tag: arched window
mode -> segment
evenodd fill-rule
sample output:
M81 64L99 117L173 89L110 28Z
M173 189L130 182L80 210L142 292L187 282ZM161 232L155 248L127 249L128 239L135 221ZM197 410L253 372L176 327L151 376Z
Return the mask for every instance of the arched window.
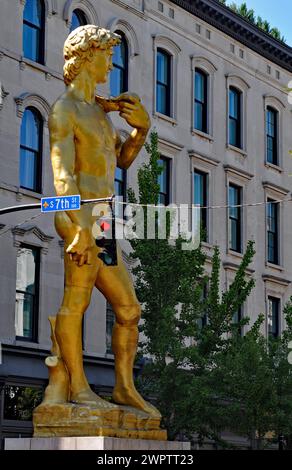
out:
M20 170L19 174L21 187L32 190L37 192L41 192L41 170L42 148L43 121L38 109L27 107L23 115L21 127L20 154Z
M162 49L157 49L157 57L156 80L156 111L167 116L171 116L171 57L169 53Z
M45 27L44 28L45 20L45 9L43 0L26 0L23 16L23 53L24 57L32 60L39 63L44 63L44 49Z
M113 69L110 75L110 90L111 96L117 96L124 92L128 91L128 46L127 41L124 34L120 30L115 32L121 36L121 43L117 46L114 47L113 64Z
M208 76L205 72L200 69L195 69L194 90L194 128L202 132L207 133L208 131L208 95L207 91L208 87Z
M83 11L79 9L75 9L72 13L72 15L70 31L71 32L75 29L81 26L88 24L88 22L85 14Z
M278 164L278 111L273 108L268 106L266 110L266 158L267 162L276 165Z
M241 108L242 106L242 93L237 89L231 86L229 89L229 144L239 148L243 147L242 146L242 136L241 138L242 130Z

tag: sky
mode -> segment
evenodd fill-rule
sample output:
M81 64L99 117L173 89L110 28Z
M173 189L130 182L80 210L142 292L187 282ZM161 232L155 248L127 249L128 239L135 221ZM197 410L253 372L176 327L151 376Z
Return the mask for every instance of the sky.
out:
M292 16L292 0L230 0L226 3L230 4L234 1L238 6L245 1L248 7L254 9L256 16L260 16L264 19L268 20L273 27L278 27L282 34L285 38L288 45L292 47L292 28L291 24Z

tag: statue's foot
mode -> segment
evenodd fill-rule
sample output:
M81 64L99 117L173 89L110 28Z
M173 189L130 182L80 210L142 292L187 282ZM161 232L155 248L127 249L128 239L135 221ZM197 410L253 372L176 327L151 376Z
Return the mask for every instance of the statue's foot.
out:
M134 387L119 387L115 386L113 393L113 401L118 404L129 406L139 409L152 416L156 418L161 418L161 415L158 409L156 408L150 403L143 399L141 395L137 391Z
M71 393L71 396L70 401L73 403L86 405L95 406L99 408L107 409L111 409L118 408L115 404L109 402L103 399L96 394L89 388L88 388L75 393Z

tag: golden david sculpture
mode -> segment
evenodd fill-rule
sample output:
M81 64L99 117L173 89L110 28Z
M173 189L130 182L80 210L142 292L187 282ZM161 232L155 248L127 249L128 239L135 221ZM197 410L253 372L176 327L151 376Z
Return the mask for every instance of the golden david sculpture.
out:
M55 218L55 229L64 241L65 286L62 304L56 317L50 317L52 336L52 355L45 360L49 370L49 381L43 401L34 411L34 436L111 436L166 440L166 432L160 429L161 416L158 410L138 394L133 381L133 370L138 338L138 325L141 309L135 294L132 280L123 262L120 248L117 243L117 266L106 266L98 256L100 249L95 243L91 230L98 217L92 215L94 205L86 204L78 211L57 212ZM136 95L124 94L110 100L95 95L96 84L107 82L108 74L112 68L113 47L120 43L120 36L92 24L76 28L68 37L64 45L64 79L66 90L52 107L49 120L51 156L56 194L60 196L80 194L81 199L107 198L114 194L114 179L116 164L121 168L128 168L137 156L145 141L150 125L150 120L147 112ZM83 315L89 304L94 286L98 289L112 306L115 313L115 321L112 338L112 347L115 358L115 384L112 397L113 403L102 399L91 390L84 372L81 335ZM134 129L126 141L122 142L107 113L115 110Z

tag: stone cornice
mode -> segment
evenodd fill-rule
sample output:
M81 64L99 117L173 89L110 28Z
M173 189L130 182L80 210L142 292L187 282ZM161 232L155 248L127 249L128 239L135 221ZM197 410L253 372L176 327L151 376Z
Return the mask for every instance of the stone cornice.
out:
M292 73L292 48L282 42L277 40L254 25L222 4L217 0L169 0L173 3L199 18L253 50L262 56Z

